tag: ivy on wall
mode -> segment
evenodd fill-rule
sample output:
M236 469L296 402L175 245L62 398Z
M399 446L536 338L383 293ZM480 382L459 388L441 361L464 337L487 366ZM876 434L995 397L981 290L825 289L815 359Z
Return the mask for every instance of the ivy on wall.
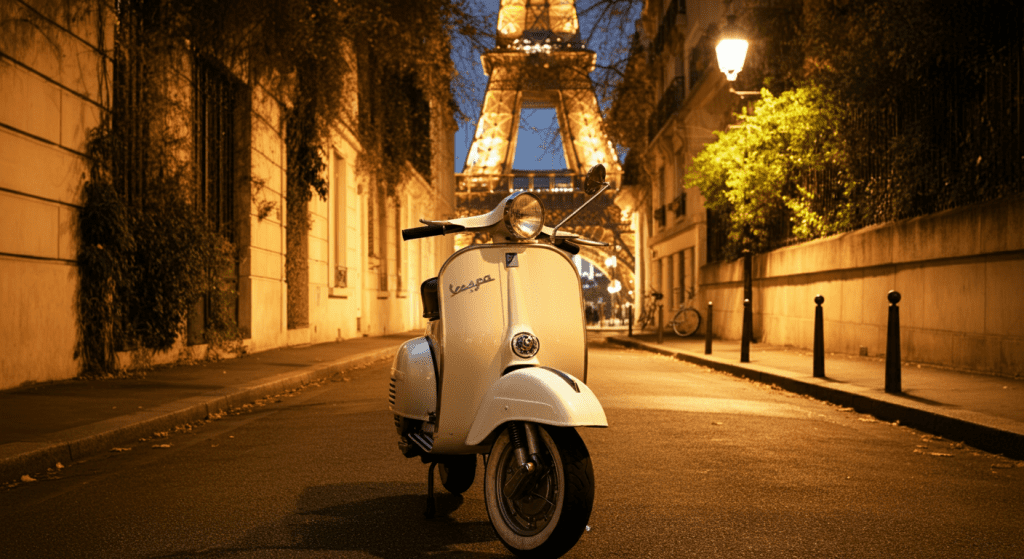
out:
M455 27L470 29L478 20L466 13L463 0L126 0L117 4L117 57L112 110L92 135L88 149L90 164L79 220L79 356L84 374L108 374L116 370L116 352L134 349L138 354L167 349L184 336L190 308L206 300L205 326L212 340L238 337L222 276L234 263L236 247L213 228L197 198L196 170L190 158L190 110L182 61L197 55L215 59L252 87L259 85L287 105L283 115L287 162L288 248L286 270L290 286L307 284L305 240L309 225L308 204L313 195L326 196L325 153L333 132L344 127L356 135L362 149L358 168L366 181L382 183L390 196L406 178L406 160L430 177L429 98L449 108L453 73L447 36ZM67 10L95 6L93 0L62 0ZM288 297L300 311L309 302L299 289ZM123 78L129 67L137 79L126 97ZM289 327L299 327L307 318L299 312L289 315ZM236 184L251 191L258 184Z

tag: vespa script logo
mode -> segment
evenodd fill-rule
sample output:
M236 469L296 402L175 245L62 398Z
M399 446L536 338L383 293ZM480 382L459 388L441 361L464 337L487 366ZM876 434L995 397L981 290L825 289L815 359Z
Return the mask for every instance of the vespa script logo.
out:
M473 292L477 291L482 284L494 281L494 279L489 274L463 285L457 286L449 285L450 292L453 297L461 293L469 291Z

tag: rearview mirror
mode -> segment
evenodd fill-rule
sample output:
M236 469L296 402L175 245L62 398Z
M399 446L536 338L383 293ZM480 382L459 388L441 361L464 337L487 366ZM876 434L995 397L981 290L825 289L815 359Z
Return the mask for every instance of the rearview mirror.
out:
M605 167L601 164L597 164L588 172L584 181L583 188L584 192L588 195L593 195L599 191L601 187L605 185L606 173Z

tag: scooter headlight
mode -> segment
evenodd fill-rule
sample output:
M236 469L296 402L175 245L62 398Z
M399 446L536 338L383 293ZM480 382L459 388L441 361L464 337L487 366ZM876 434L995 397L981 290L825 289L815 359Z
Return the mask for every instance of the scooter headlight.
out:
M506 201L503 218L506 229L514 236L521 240L532 239L540 233L544 222L544 207L536 196L527 192L519 192Z

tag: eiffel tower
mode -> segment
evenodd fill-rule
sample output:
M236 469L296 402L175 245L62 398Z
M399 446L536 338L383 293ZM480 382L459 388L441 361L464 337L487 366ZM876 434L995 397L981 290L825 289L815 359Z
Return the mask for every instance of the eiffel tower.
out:
M587 49L581 39L575 0L502 0L497 22L496 46L480 57L489 81L474 138L469 149L463 173L457 175L457 203L461 212L470 214L491 209L502 198L515 190L535 191L548 211L547 225L553 225L581 203L584 194L573 189L591 167L599 163L606 167L608 180L613 184L602 199L596 200L568 224L567 228L589 237L607 241L613 246L604 255L612 254L616 245L622 248L616 256L628 268L633 268L632 241L621 238L630 232L613 200L623 172L614 147L606 135L594 88L589 76L596 62L596 52ZM525 109L555 109L567 168L547 171L513 171L521 111ZM592 253L588 258L593 263L601 255Z

